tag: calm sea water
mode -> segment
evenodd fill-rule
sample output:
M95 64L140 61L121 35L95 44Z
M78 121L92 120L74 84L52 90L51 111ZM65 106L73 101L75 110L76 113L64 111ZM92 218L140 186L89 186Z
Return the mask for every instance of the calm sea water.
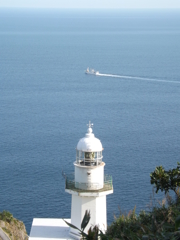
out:
M11 211L16 218L23 220L29 233L33 217L65 218L70 216L71 196L64 192L64 180L62 176L62 170L67 173L74 171L75 148L79 140L86 132L86 125L90 119L94 124L94 133L102 142L104 149L105 172L113 176L114 194L107 196L108 223L112 223L114 214L118 214L120 208L124 211L128 211L136 206L138 212L149 204L152 191L149 174L160 164L168 168L175 168L180 154L180 21L180 15L178 11L148 11L66 10L26 10L0 9L0 211L5 209ZM124 78L98 77L85 75L84 71L88 66L94 68L102 73L157 79L162 81Z

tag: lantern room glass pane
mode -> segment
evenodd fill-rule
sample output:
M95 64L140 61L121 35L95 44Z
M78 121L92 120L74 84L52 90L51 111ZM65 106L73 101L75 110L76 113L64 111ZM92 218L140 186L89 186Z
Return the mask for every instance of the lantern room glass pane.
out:
M84 152L81 151L80 158L83 159L84 159Z

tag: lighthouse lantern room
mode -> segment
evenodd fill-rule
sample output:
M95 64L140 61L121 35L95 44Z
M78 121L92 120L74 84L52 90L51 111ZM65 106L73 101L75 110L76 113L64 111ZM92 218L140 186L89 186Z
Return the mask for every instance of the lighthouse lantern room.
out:
M82 220L84 216L86 210L90 211L91 218L86 229L86 233L89 228L93 226L98 225L100 229L104 232L107 228L107 220L106 199L106 195L113 193L112 177L108 175L104 175L104 168L105 164L102 160L103 156L102 155L103 148L100 140L95 137L93 133L92 128L93 124L89 121L87 132L85 135L85 137L80 139L77 145L76 152L76 161L74 162L75 172L72 174L66 176L66 182L65 191L72 195L71 212L71 223L80 229ZM79 233L76 229L70 228L70 233L72 237L76 238L80 238Z

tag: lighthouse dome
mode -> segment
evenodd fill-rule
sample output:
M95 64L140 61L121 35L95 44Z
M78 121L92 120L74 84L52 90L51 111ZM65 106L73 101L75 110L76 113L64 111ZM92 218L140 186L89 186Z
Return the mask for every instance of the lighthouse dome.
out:
M96 138L92 132L92 127L91 129L92 124L89 124L89 127L85 136L85 137L80 139L77 145L77 149L78 151L89 152L99 152L103 150L103 148L101 142L98 138Z

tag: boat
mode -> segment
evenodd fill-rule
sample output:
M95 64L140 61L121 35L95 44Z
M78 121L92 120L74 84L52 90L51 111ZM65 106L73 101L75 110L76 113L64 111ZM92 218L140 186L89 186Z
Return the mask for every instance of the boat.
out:
M88 67L85 72L86 74L97 75L99 74L99 71L95 71L94 69L89 69L89 67Z

